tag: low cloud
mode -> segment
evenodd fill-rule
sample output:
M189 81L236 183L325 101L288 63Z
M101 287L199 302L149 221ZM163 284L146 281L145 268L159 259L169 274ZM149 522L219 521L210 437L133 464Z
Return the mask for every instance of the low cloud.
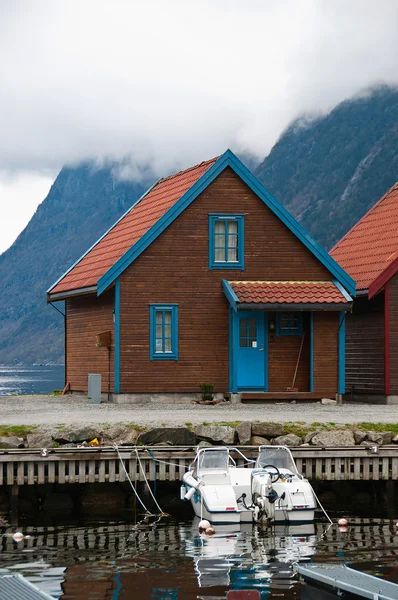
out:
M222 0L191 2L180 0L137 2L86 0L49 0L9 2L0 3L0 125L2 136L0 147L0 167L6 170L56 169L89 158L104 160L124 159L119 173L124 177L140 177L142 168L150 164L156 175L223 152L227 147L264 157L288 123L301 112L322 113L367 86L382 82L398 83L398 38L396 34L398 7L396 0L333 0L281 0L277 2Z

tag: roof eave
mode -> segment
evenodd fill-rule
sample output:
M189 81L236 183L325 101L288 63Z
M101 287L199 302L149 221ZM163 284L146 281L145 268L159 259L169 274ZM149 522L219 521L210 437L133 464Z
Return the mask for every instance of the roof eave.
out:
M97 285L93 286L60 292L51 294L52 293L47 293L47 303L63 300L72 297L87 295L92 294L97 292Z
M386 268L369 286L368 297L370 299L378 293L385 285L398 271L398 258L397 256Z
M272 311L270 310L279 311L294 311L298 312L305 311L349 311L353 302L331 303L242 303L237 306L237 310L263 310Z

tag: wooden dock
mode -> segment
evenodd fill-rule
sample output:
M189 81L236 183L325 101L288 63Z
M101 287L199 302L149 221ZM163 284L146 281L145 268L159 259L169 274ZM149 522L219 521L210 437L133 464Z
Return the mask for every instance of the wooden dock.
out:
M41 451L32 449L0 450L0 485L31 485L52 483L71 484L126 482L127 478L126 471L132 482L147 481L178 481L194 459L195 453L192 448L172 448L164 447L119 447L120 459L114 447L88 448L48 449L48 456L41 456ZM291 449L299 471L310 480L339 481L393 481L398 479L398 446L357 447L331 448L301 447ZM256 458L258 447L246 447L239 448L249 458ZM236 461L239 466L243 466L243 459L236 455Z

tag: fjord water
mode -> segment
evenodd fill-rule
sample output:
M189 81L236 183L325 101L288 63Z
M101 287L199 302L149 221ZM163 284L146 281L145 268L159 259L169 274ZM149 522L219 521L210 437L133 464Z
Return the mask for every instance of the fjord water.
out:
M0 395L25 394L44 394L53 392L55 390L63 389L64 385L64 365L34 365L30 366L0 365Z
M398 538L394 521L378 519L351 518L348 532L340 531L336 525L329 528L327 522L290 528L278 525L274 533L251 526L236 528L218 526L213 537L199 536L196 519L190 518L178 521L169 516L160 520L83 522L34 526L32 521L20 522L17 527L30 536L18 544L11 537L15 528L7 527L2 530L0 561L0 574L20 573L55 598L70 600L225 600L228 590L258 589L262 598L301 599L303 588L293 570L294 562L350 563L357 568L398 582Z

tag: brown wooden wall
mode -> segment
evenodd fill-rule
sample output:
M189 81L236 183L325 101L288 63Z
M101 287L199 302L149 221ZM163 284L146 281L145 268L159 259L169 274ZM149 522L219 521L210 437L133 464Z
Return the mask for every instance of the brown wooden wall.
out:
M338 339L339 317L337 313L333 312L314 312L313 320L314 332L314 391L330 396L337 393L338 389Z
M302 336L277 336L275 332L268 331L268 391L286 391L288 387L292 387L293 379L302 340ZM302 351L298 367L296 381L294 387L301 391L309 391L310 387L310 346L309 323L309 313L303 313L303 326L304 338ZM276 313L270 312L268 316L268 325L272 320L276 325Z
M112 343L114 343L113 336L114 326L113 322L114 292L113 288L99 297L93 296L86 296L67 300L67 321L66 326L67 332L66 355L66 381L70 382L72 391L87 391L88 385L88 374L97 373L102 375L102 392L108 392L108 349L96 346L96 335L106 331L112 331ZM114 348L112 344L110 367L111 367L111 390L113 392Z
M352 313L347 315L346 328L346 393L355 392L353 393L385 394L384 351L384 292L382 292L370 300L365 297L358 296L354 301Z
M389 323L388 327L389 333L389 350L390 394L398 395L398 273L392 277L388 283L388 303Z
M228 389L228 303L222 291L221 280L330 280L331 276L323 266L241 180L232 170L226 169L121 276L121 369L120 392L198 392L200 382L211 381L217 391L224 392ZM208 270L208 217L209 213L245 214L245 272L233 270ZM179 361L149 361L149 303L179 303ZM315 381L329 386L330 394L337 392L337 342L336 315L319 315L316 320L326 341L319 340L316 345L317 356L315 366L317 371L325 369L325 374L317 373Z

